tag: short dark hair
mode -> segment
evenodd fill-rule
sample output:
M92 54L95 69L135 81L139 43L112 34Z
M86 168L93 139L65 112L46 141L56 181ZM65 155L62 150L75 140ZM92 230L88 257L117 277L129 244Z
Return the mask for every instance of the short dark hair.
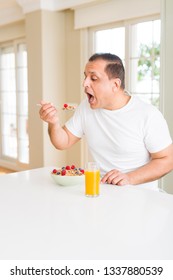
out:
M121 88L124 89L125 87L125 70L121 59L117 56L113 54L109 53L94 53L89 59L90 63L92 61L101 59L102 60L107 61L107 64L105 68L105 72L107 73L109 79L115 78L119 78L121 81Z

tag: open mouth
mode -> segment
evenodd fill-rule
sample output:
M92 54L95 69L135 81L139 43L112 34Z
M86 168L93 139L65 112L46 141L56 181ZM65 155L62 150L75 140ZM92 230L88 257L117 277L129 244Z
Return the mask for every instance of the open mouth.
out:
M84 93L86 93L88 98L88 102L91 103L94 101L94 96L91 94L87 92Z

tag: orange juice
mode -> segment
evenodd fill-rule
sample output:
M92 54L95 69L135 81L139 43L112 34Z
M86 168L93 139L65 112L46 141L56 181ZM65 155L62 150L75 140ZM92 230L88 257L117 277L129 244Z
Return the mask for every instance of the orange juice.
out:
M87 171L86 169L85 174L85 192L86 196L98 196L99 194L100 177L100 172L99 170Z

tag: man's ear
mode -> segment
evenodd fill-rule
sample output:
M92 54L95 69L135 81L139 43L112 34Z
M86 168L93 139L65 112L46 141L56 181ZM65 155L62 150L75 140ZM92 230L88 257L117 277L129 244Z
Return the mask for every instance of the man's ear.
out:
M121 85L121 80L119 78L115 78L117 79L114 79L113 86L113 90L114 92L120 89Z

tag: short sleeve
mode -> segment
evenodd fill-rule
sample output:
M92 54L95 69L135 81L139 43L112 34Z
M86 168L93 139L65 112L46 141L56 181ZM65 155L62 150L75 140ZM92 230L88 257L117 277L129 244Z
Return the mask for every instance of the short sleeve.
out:
M171 136L170 135L168 126L166 121L163 116L159 110L155 110L152 115L147 124L145 128L145 135L144 139L147 150L151 153L159 152L169 146L172 142Z

